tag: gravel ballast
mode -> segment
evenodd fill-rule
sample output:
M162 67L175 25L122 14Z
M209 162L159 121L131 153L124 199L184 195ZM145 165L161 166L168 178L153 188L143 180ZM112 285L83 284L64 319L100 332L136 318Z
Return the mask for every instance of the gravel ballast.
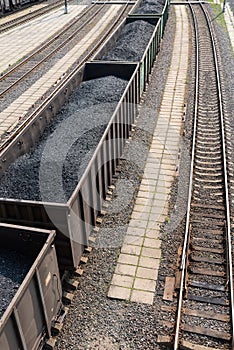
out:
M1 294L0 303L0 319L6 310L9 304L23 281L33 262L30 258L17 252L12 250L7 250L0 247L0 296Z
M127 81L111 76L83 82L80 86L73 94L68 103L54 119L51 125L46 128L36 148L16 160L6 171L1 179L0 193L0 197L30 200L37 200L61 202L65 202L69 199L89 161L116 107L117 103L120 99L127 84Z
M115 47L110 50L106 55L102 57L102 60L125 61L140 61L142 57L148 43L153 33L155 26L145 21L141 20L137 20L132 23L127 24L124 28L121 34L116 43Z

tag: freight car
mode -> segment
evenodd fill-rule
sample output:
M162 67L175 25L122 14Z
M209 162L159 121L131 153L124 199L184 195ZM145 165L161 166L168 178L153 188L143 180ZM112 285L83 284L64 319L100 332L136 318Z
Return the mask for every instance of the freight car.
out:
M50 338L52 324L55 320L62 306L62 292L55 248L53 243L56 232L4 224L0 224L0 263L0 291L1 295L0 306L0 350L14 350L18 349L31 350L37 349L43 345L45 338Z
M35 2L39 2L41 0L0 0L0 15L2 14L11 12L16 10L22 7L23 6L35 3Z
M115 46L116 37L123 29L126 24L137 20L142 20L154 25L153 33L140 62L114 62L98 61L90 62L76 74L76 78L70 80L61 93L55 97L48 108L38 115L25 127L5 150L1 153L0 158L5 161L1 163L1 173L20 156L28 152L30 148L34 145L57 113L68 96L68 92L74 89L74 81L77 86L83 81L112 75L127 81L127 86L113 114L109 116L109 121L98 145L83 174L69 198L64 201L44 201L32 199L23 200L18 197L0 198L0 218L2 222L15 223L23 225L57 230L55 242L60 270L76 268L79 263L80 259L105 197L108 185L110 185L125 143L134 122L138 102L147 81L155 57L159 49L163 27L161 23L164 17L159 15L150 17L142 15L136 18L131 16L123 21L110 40ZM103 47L95 59L97 59L104 54L107 48ZM168 12L168 2L166 2L164 11Z
M167 17L169 2L166 1L163 13L159 15L145 16L134 14L129 15L116 30L107 44L103 45L93 61L88 63L67 82L59 93L54 97L49 106L36 115L21 131L13 141L0 153L1 164L0 171L1 176L15 160L29 151L36 143L48 125L53 119L75 87L79 86L81 82L110 75L126 80L126 87L112 115L110 115L103 134L79 182L67 201L63 202L47 202L7 198L0 198L0 221L5 223L37 227L36 232L37 239L41 237L41 244L45 235L45 229L50 230L56 229L55 246L60 274L60 278L65 268L73 269L78 266L81 256L106 194L107 188L110 184L122 153L125 142L128 137L137 112L137 105L144 90L156 55L159 49L162 35ZM36 290L32 297L35 303L31 311L37 325L30 333L30 340L22 330L26 325L20 323L17 312L18 302L26 300L26 305L20 306L23 315L28 308L26 299L21 299L17 294L0 322L0 348L11 350L19 348L30 349L38 349L43 333L50 337L50 326L61 305L61 285L56 266L55 258L52 266L46 265L44 277L40 279L40 272L34 263L29 276L28 286L32 283ZM125 25L142 20L154 26L153 33L139 62L101 61L102 57L114 46ZM44 281L44 284L52 283L49 293L55 294L48 297L48 311L46 305L43 301L43 291L38 282ZM54 254L54 249L51 245L52 239L46 247L42 248L46 253L47 249ZM31 240L27 240L27 231L22 237L26 244L30 244ZM48 270L47 269L54 267L56 272ZM41 309L41 314L33 311ZM55 274L57 278L50 279ZM19 247L16 241L15 248ZM43 264L44 258L39 262ZM24 292L23 287L19 292ZM33 339L33 343L27 343Z

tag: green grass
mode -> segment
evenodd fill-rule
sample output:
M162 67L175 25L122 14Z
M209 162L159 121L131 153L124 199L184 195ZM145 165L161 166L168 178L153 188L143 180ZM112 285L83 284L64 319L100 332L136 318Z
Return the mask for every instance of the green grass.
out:
M221 25L224 30L228 33L228 32L224 16L224 13L222 11L223 3L219 4L215 4L214 5L213 0L207 0L210 2L211 8L212 8L215 15L216 16L212 19L215 21L220 25Z
M229 37L229 33L226 24L224 16L224 13L222 12L223 6L223 0L220 1L222 1L221 4L214 4L213 1L215 0L207 0L210 4L211 8L212 8L214 13L214 17L213 20L217 22L224 30L228 35ZM230 41L230 45L232 49L233 57L234 55L234 49L233 49Z

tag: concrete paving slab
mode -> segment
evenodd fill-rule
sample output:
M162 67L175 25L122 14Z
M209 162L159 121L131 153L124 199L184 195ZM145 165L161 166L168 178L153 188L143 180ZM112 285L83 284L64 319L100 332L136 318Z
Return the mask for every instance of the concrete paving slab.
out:
M153 303L154 293L152 292L141 291L137 290L133 290L131 296L130 300L133 302L141 303L142 301L143 299L144 301L144 303L152 305Z
M134 289L142 290L150 292L154 292L155 290L155 281L150 279L142 278L135 278L133 286Z
M139 256L141 251L141 245L139 246L128 244L124 244L121 249L121 253L135 255Z
M141 256L139 260L139 266L149 268L155 269L159 269L160 260L158 259L153 258L151 257L147 257Z
M117 274L129 276L135 276L136 270L136 266L125 264L117 264L115 272Z
M147 268L141 267L139 267L137 268L136 277L142 278L151 279L154 281L157 279L158 275L158 269Z
M118 262L123 264L134 265L136 266L138 262L138 256L128 254L124 254L122 253L119 255Z
M109 298L124 299L129 299L130 297L131 289L130 289L123 287L112 285L111 285L109 289L108 296Z
M131 235L126 235L124 239L124 245L132 245L139 246L141 250L141 248L143 243L144 236L139 237ZM144 232L145 234L145 231Z
M133 283L134 279L134 278L130 276L120 275L114 274L113 278L112 279L112 285L124 287L128 288L132 288Z

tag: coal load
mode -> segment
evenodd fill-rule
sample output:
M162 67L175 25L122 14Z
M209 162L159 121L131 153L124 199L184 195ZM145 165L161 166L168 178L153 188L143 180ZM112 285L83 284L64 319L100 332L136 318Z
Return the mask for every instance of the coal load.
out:
M145 0L143 1L142 1L141 5L136 9L135 14L161 14L165 5L165 1L163 0L153 1L155 0Z
M137 20L133 22L126 25L123 30L119 38L116 43L115 47L110 50L106 55L101 58L102 60L123 61L140 61L142 57L152 35L155 27L147 22L143 20Z
M18 252L0 248L0 296L1 294L0 303L0 319L6 310L12 299L15 295L18 289L22 283L26 275L34 262L28 257L18 253Z
M113 76L109 76L92 80L82 83L79 87L72 95L68 102L45 130L37 145L28 153L18 158L7 170L3 175L0 181L0 197L7 198L42 201L65 203L71 196L89 162L124 91L128 82Z

